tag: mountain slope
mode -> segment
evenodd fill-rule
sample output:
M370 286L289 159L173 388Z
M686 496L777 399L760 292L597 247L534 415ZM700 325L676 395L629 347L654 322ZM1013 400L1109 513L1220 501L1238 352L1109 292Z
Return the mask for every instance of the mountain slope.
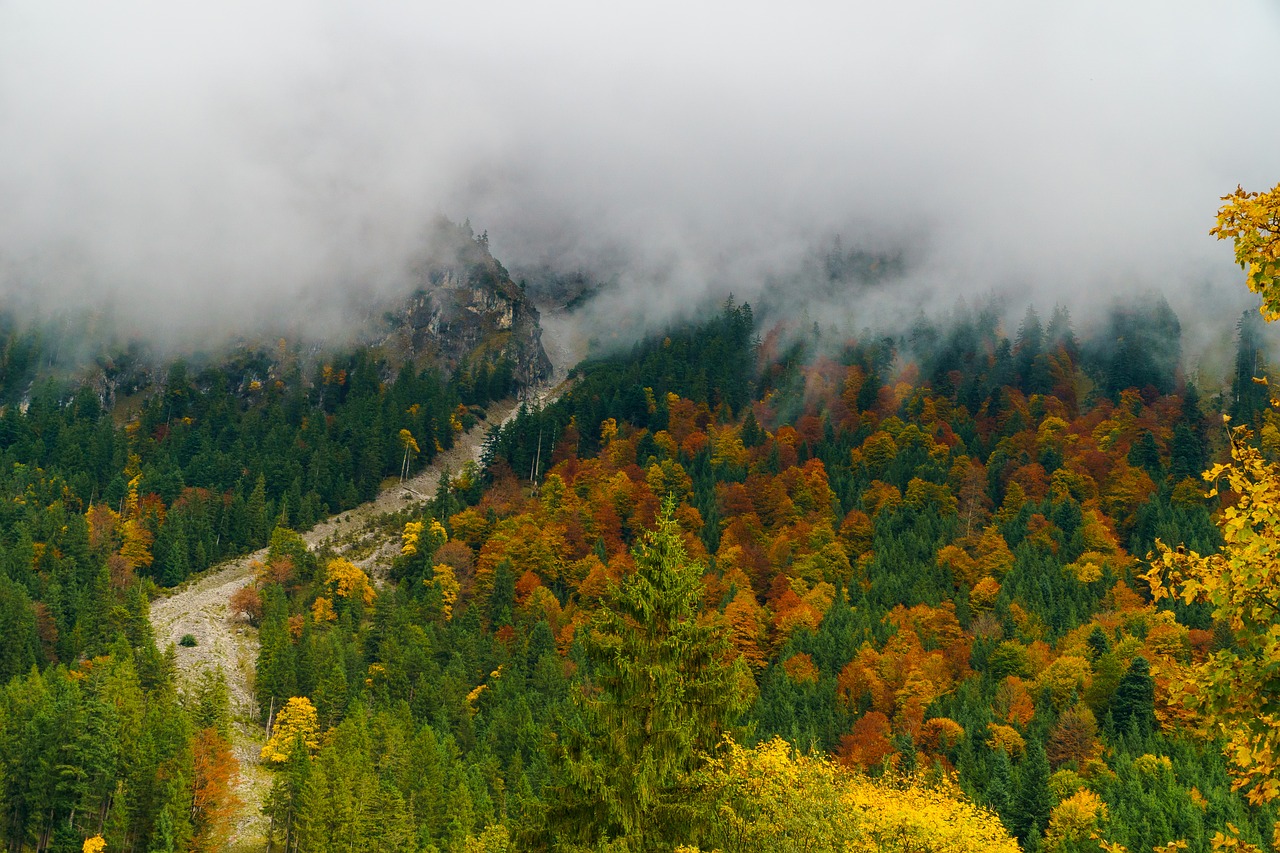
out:
M181 686L190 688L206 669L222 668L230 692L235 723L234 746L242 771L237 793L242 802L231 847L257 850L266 842L267 822L260 809L271 785L270 775L260 763L259 755L266 734L256 722L257 712L253 686L254 666L258 652L257 630L229 610L231 597L252 582L267 552L264 548L213 569L152 604L150 618L158 647L175 646ZM515 404L508 401L491 406L487 418L456 438L454 446L412 479L383 490L374 500L326 520L301 535L310 548L362 535L379 515L400 510L432 492L444 471L457 472L466 462L477 462L488 427L499 424L515 410ZM186 634L196 639L195 646L179 645Z

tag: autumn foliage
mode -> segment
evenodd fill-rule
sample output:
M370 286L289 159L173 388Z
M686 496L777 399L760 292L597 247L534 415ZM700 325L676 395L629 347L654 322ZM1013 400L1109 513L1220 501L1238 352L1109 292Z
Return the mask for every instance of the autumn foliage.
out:
M57 359L2 323L0 387L0 843L13 850L214 850L226 836L235 763L148 628L151 597L216 563L268 546L268 554L229 608L257 629L256 719L273 727L263 757L274 779L264 806L277 849L511 851L560 833L620 849L689 844L704 849L1013 849L1137 851L1255 849L1272 840L1277 775L1275 543L1280 416L1269 404L1265 344L1242 323L1232 386L1196 388L1183 368L1178 320L1157 296L1101 308L1080 338L1065 307L1016 320L1002 304L974 303L939 321L931 305L904 326L850 337L827 317L760 328L750 308L728 301L716 316L627 347L612 329L556 400L524 407L486 442L484 470L471 464L376 526L400 542L375 552L356 542L310 549L296 531L372 498L388 475L412 476L514 382L496 349L446 375L364 350L312 359L282 343L278 356L245 352L224 365L171 365L162 388L132 394L113 411L97 389L44 389L21 365ZM1277 314L1276 190L1226 196L1215 234L1232 240L1269 317ZM655 635L653 561L640 547L658 524L683 606ZM893 261L835 249L821 263L834 284L852 264L877 281ZM464 238L474 281L502 273L477 241ZM1258 447L1217 427L1224 412L1256 433ZM130 366L103 364L123 384Z
M1280 562L1274 552L1274 543L1280 539L1280 469L1252 445L1246 428L1237 428L1232 435L1230 463L1216 465L1204 474L1212 496L1224 491L1232 497L1222 512L1221 527L1225 541L1221 552L1207 555L1159 544L1159 557L1146 577L1157 601L1176 596L1186 602L1202 602L1211 608L1214 618L1228 629L1233 642L1193 663L1173 659L1166 667L1173 704L1191 709L1203 725L1227 738L1227 751L1238 781L1253 802L1267 802L1280 797L1280 716L1270 707L1280 687L1276 674L1280 664Z
M929 782L920 778L896 776L875 780L849 772L820 757L802 755L780 738L750 749L728 742L722 756L710 762L698 778L709 790L718 807L707 809L709 820L704 830L705 848L732 851L770 851L830 850L888 853L928 850L940 853L1016 853L1018 847L993 814L974 805L944 781Z
M260 753L264 761L279 764L287 761L298 744L309 751L313 751L319 747L319 730L316 709L308 697L291 697L275 717L269 738Z
M241 803L235 792L239 771L239 764L230 747L214 727L200 730L193 741L192 821L194 834L192 849L198 853L212 853L224 849L233 826L232 822Z

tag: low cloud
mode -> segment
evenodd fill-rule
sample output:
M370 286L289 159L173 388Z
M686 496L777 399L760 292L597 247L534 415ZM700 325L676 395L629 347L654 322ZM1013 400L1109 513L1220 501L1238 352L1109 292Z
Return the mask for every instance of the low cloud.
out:
M1199 312L1231 322L1247 299L1228 247L1206 236L1220 195L1239 184L1264 189L1280 179L1274 153L1280 119L1264 100L1280 15L1264 0L1224 5L1088 2L1050 7L1006 1L871 3L450 4L322 2L112 3L10 0L0 12L0 297L11 306L48 312L71 306L109 313L134 331L183 338L279 324L315 331L333 328L370 294L395 292L436 215L470 219L509 268L579 270L615 282L596 314L642 313L658 321L730 290L747 299L809 298L801 270L833 240L909 258L909 273L876 311L889 315L994 293L1088 309L1124 292L1161 289L1190 327ZM813 312L868 315L869 305L827 294Z

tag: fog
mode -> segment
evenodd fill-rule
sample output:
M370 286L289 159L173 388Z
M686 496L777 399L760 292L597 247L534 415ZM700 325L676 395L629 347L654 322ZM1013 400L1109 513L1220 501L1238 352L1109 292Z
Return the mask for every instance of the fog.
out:
M1280 116L1269 97L1280 18L1274 3L1086 2L1046 5L1017 2L601 4L597 3L113 2L7 1L0 4L0 297L7 306L45 313L75 306L114 317L135 332L181 341L280 324L314 332L333 329L371 294L397 292L434 216L469 219L508 268L579 271L612 284L587 315L597 323L631 312L658 323L705 298L810 300L803 270L831 242L905 257L906 276L873 296L824 292L810 314L857 324L975 297L1072 306L1081 316L1120 293L1162 290L1190 332L1204 324L1206 339L1227 332L1248 299L1229 247L1207 236L1220 196L1237 186L1265 190L1280 180Z

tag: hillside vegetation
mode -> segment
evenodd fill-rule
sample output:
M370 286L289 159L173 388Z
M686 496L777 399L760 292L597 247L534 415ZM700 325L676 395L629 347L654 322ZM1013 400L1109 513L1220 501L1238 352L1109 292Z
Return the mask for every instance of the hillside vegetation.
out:
M1222 542L1215 517L1234 495L1206 496L1200 472L1227 448L1215 425L1225 408L1257 428L1267 458L1280 452L1276 419L1245 376L1228 399L1206 399L1179 373L1178 319L1155 299L1115 310L1099 336L1079 342L1064 308L1044 323L1030 310L1011 339L990 311L963 314L943 328L921 320L904 335L834 342L782 324L761 330L750 308L728 300L712 317L578 367L566 392L549 405L524 408L488 440L484 468L465 466L382 522L382 538L348 550L315 547L297 532L376 495L380 483L426 464L513 380L495 360L453 372L391 366L361 350L260 382L225 364L192 375L175 363L163 388L121 418L89 391L42 391L0 415L0 632L0 837L14 850L80 850L86 838L111 850L220 850L234 806L228 689L213 675L179 696L175 652L156 649L147 616L150 596L225 558L264 546L260 569L229 606L259 634L253 693L272 788L261 804L276 850L509 850L1146 850L1176 842L1204 851L1229 836L1255 846L1273 838L1274 807L1237 792L1217 732L1178 699L1188 672L1240 642L1230 626L1194 596L1153 600L1145 558L1159 539L1211 554ZM362 558L391 541L385 570Z

